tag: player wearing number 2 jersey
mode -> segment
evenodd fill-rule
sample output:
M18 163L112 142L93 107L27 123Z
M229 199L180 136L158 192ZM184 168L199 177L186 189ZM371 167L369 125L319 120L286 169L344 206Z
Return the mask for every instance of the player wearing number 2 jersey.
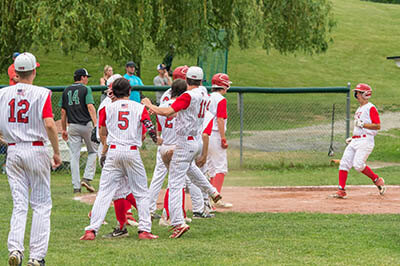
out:
M0 106L5 109L0 112L0 134L8 145L8 154L6 168L13 201L13 208L8 239L9 265L21 265L23 257L25 228L29 202L32 209L32 223L30 241L30 259L27 265L45 265L44 258L47 252L50 233L50 217L52 205L50 186L50 171L51 161L44 143L50 140L54 153L53 157L54 163L53 167L57 167L61 164L58 142L57 131L53 117L51 101L51 93L48 89L32 85L36 75L36 59L31 53L23 53L16 58L15 67L19 80L18 84L0 90Z
M195 158L199 155L201 147L200 142L202 127L206 106L208 102L208 97L200 87L203 76L203 72L201 68L197 67L190 67L187 73L187 82L188 86L187 91L180 96L171 106L162 108L151 104L150 99L144 99L143 103L155 113L160 115L169 116L177 113L175 125L176 125L177 143L170 165L170 173L168 185L170 190L169 201L171 224L173 227L173 233L169 238L178 238L184 233L188 231L190 227L184 223L182 208L182 190L185 184L186 173L194 184L209 194L215 202L221 199L220 195L212 185L208 181L202 172L193 162Z
M100 164L104 165L100 180L100 188L93 207L90 225L85 228L85 233L80 240L94 240L97 233L105 217L113 197L121 182L121 179L126 179L132 192L136 199L139 218L139 239L154 239L159 237L151 234L151 222L149 208L149 199L146 173L138 150L142 144L142 124L146 127L154 142L158 142L154 126L150 123L150 118L144 106L136 102L129 100L130 90L129 81L123 78L115 80L112 87L113 94L117 99L100 111L99 119L100 133L104 147ZM107 137L106 144L103 140Z

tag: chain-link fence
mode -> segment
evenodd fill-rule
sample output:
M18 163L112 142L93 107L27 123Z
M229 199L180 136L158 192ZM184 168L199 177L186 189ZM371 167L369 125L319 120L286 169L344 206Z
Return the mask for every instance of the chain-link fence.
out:
M284 89L262 88L246 88L232 87L226 96L228 101L228 112L227 135L229 146L228 152L230 168L247 167L253 169L261 169L300 165L309 166L319 166L329 163L329 153L339 157L345 146L344 140L349 133L349 87L323 88L288 88ZM61 110L58 104L64 87L49 87L53 90L52 99L54 116L59 131L60 149L63 163L59 170L69 170L70 155L67 143L61 137ZM155 154L155 147L150 144L148 150L143 152L143 160L147 169L151 170L154 166ZM140 86L144 94L155 102L154 90L167 90L167 87ZM100 104L103 86L92 86L96 108ZM86 148L82 144L81 157L81 168L84 168L87 156ZM4 161L4 153L0 148L0 162ZM51 153L51 147L49 143L49 153Z

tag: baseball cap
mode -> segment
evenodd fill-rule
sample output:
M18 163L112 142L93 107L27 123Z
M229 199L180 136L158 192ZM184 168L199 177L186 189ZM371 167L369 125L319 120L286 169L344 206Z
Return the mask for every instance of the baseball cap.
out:
M34 55L30 53L26 52L23 53L18 55L14 62L15 70L21 72L25 72L30 71L36 69L37 65L36 59Z
M18 52L14 52L12 56L14 59L19 55L21 54Z
M196 66L193 66L189 68L186 74L186 77L195 80L203 80L203 71L200 67Z
M157 70L161 70L166 69L165 65L163 64L158 64L157 66Z
M81 69L77 69L74 73L74 76L84 76L91 77L91 74L90 76L85 68L79 68Z
M133 66L136 68L136 66L135 62L131 61L129 61L126 63L126 67Z
M108 79L107 80L106 85L108 86L112 84L116 79L121 78L123 77L119 74L115 74L113 75Z

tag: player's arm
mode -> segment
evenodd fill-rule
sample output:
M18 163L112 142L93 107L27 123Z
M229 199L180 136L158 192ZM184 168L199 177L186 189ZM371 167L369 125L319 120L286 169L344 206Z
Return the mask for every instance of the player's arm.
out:
M93 126L96 126L97 125L96 110L93 104L87 104L87 106L90 116L92 120Z
M203 145L201 155L197 158L196 159L196 164L198 167L202 167L206 162L208 153L209 139L209 137L211 133L213 125L213 120L211 119L207 126L204 130L202 136Z
M66 141L68 141L67 124L67 116L66 111L63 107L61 110L61 118L62 134L62 138Z
M364 128L372 130L380 130L381 128L379 115L377 110L375 107L371 107L373 108L370 108L370 114L371 122L373 123L364 123L360 120L356 120L356 126L361 127L359 128Z
M175 114L175 110L173 108L169 107L159 107L155 105L154 106L148 98L144 98L142 101L142 105L143 104L152 112L159 115L166 116L170 116L174 114Z
M45 102L42 112L42 116L44 124L44 126L53 149L53 157L54 163L51 167L56 168L61 165L61 160L59 146L57 128L53 117L51 99L51 92L50 92Z
M221 140L221 147L224 149L228 148L228 145L226 140L225 131L225 120L227 117L227 102L225 98L218 103L217 110L217 125Z
M156 129L152 123L150 119L150 117L145 107L143 107L143 110L141 120L142 123L145 127L146 128L149 135L152 139L154 143L158 144L160 141L158 135L157 137Z

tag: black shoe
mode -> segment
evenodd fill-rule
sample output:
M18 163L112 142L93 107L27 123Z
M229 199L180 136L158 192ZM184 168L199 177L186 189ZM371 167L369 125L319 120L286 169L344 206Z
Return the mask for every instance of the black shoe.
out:
M29 259L28 264L26 265L31 266L45 266L45 260L43 259L39 261L40 260L33 259Z
M156 213L152 213L151 215L151 219L154 220L159 219L162 217L160 215Z
M81 193L81 189L74 189L74 191L73 189L74 193Z
M103 234L103 238L110 238L108 239L115 238L120 238L129 236L129 234L127 228L124 227L122 230L118 227L117 227L113 230L114 231L108 234L104 235Z
M84 179L81 181L81 185L85 187L88 191L92 193L95 192L95 188L90 184L90 180L86 179Z
M193 212L193 217L191 218L195 219L208 218L214 218L215 216L216 215L204 212Z

